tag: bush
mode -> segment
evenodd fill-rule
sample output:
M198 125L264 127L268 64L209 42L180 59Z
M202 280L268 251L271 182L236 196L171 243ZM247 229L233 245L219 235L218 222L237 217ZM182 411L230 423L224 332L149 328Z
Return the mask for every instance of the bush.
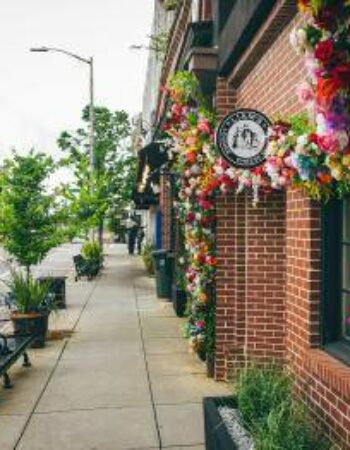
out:
M85 260L88 267L88 271L90 276L94 276L98 274L102 266L103 262L103 251L101 245L96 241L88 241L83 244L81 252Z
M154 275L155 271L153 256L152 254L155 249L153 245L149 242L146 242L143 248L142 255L143 261L145 265L145 267L147 271L150 275Z
M36 280L30 275L29 278L25 277L21 272L13 272L12 275L11 280L8 284L10 290L10 294L13 298L18 312L26 314L36 312L43 310L54 309L54 304L51 302L47 302L50 290L50 282L40 282Z
M237 389L237 396L238 406L245 424L251 429L265 425L269 412L275 407L280 404L289 396L291 383L289 376L275 366L270 366L262 368L252 365L241 371L238 378Z
M243 369L239 375L236 387L237 391L236 395L238 407L244 423L251 433L255 444L255 450L325 450L330 448L329 443L316 432L309 414L301 403L292 398L292 379L286 372L273 365L265 367L258 367L252 364L247 368Z
M304 407L298 402L287 399L269 412L266 425L254 434L255 450L271 450L275 449L288 450L326 450L330 448L329 443L316 432L312 425L312 421Z

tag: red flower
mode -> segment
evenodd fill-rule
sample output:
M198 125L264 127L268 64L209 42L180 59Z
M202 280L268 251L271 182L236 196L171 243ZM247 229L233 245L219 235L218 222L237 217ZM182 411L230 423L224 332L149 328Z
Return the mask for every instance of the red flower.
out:
M199 264L204 264L206 261L206 256L202 254L200 254L197 256L197 260Z
M197 157L196 152L190 152L186 154L186 159L188 163L192 164L196 162Z
M329 39L325 41L320 41L317 45L315 49L315 57L319 60L324 64L328 64L334 52L334 45L333 40Z
M202 209L207 210L213 208L213 203L207 200L203 200L205 199L199 201L199 205Z
M336 66L332 71L332 76L337 79L341 87L341 88L345 88L349 86L350 84L350 63L348 62Z
M325 7L321 8L316 18L315 19L316 24L321 28L323 28L329 31L330 31L337 27L337 13L339 13L340 12L336 9L339 8L339 5L333 5L335 6Z
M321 102L326 103L327 103L333 99L339 88L341 88L341 83L338 77L333 77L331 78L321 78L318 80L317 91L317 95Z
M193 212L189 212L186 217L186 222L191 223L195 220L195 214Z
M317 145L318 145L318 135L315 133L310 133L308 137L308 139L309 143L313 143Z

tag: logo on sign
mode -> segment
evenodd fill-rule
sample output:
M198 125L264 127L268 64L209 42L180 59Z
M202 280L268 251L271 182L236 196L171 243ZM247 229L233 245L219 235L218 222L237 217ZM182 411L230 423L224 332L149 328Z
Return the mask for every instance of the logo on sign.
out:
M266 155L265 153L268 142L268 130L271 125L271 123L265 115L257 111L248 109L241 109L232 113L225 117L219 126L216 135L216 143L223 157L235 167L244 168L251 168L259 166L264 162Z

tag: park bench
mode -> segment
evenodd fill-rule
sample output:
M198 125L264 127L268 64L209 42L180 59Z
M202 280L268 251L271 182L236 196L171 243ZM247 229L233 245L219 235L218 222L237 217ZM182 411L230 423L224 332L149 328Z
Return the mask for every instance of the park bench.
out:
M0 332L0 377L3 376L4 386L7 389L12 388L12 384L8 372L11 366L23 355L23 367L29 368L31 365L27 350L38 336L35 334L24 334L16 332L8 333ZM0 300L0 306L5 306L10 310L14 308L15 304L15 300L12 294L8 293ZM49 293L41 305L41 308L49 308L51 303L54 301L54 294ZM11 322L11 318L2 318L0 321L0 326Z
M97 275L102 267L102 261L98 263L96 262L91 262L87 260L80 254L73 256L73 259L76 273L75 280L76 281L78 281L82 276L86 276L89 280L93 278L93 277Z
M9 368L23 355L23 367L29 368L31 365L26 349L31 345L35 338L35 335L23 335L15 334L7 335L0 333L0 376L2 376L4 381L4 388L8 389L12 388L12 384L8 372Z

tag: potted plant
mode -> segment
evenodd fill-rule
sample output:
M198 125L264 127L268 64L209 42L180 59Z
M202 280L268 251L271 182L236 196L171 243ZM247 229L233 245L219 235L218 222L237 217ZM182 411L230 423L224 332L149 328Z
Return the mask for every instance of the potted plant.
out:
M5 160L0 179L0 212L2 219L0 223L0 238L1 244L6 251L15 258L16 262L25 269L25 275L15 275L12 284L12 294L16 304L17 313L21 315L21 322L25 321L25 315L30 315L28 319L32 324L33 318L32 313L41 314L39 306L47 294L47 288L45 284L40 287L38 282L34 281L31 274L31 266L40 263L50 250L62 241L63 233L59 227L59 215L54 196L48 193L45 184L54 169L54 164L52 159L44 154L35 152L31 150L28 155L22 156L14 152L12 158ZM15 328L20 323L14 318ZM47 315L41 321L47 321Z
M50 296L50 282L45 283L36 280L31 276L27 278L20 272L13 272L11 281L9 282L10 294L9 305L11 308L11 318L13 325L15 334L25 335L27 334L36 335L36 339L32 342L32 347L39 348L45 346L45 341L48 329L48 317L50 312L54 307L53 297Z
M301 402L293 398L291 377L283 370L272 365L262 367L252 364L240 371L235 388L235 394L229 397L205 398L203 402L204 411L206 442L206 450L225 450L229 449L260 450L282 449L287 450L299 450L330 449L330 444L317 430Z
M98 275L102 267L103 263L103 253L102 246L96 241L88 241L83 244L81 252L87 266L88 278L90 279Z

